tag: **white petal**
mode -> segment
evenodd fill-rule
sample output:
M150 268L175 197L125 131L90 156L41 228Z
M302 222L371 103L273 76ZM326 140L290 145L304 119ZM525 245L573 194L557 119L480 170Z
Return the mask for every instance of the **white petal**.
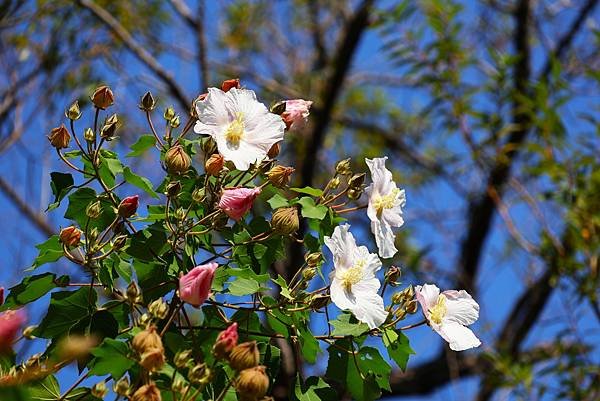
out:
M237 148L231 147L223 135L215 137L219 151L223 156L225 160L232 161L237 169L241 171L245 171L249 169L250 165L261 160L266 156L266 152L260 147L242 143Z
M351 232L349 230L351 225L345 224L335 228L332 237L325 237L324 240L326 245L332 253L334 257L334 263L335 269L346 269L350 267L354 264L354 259L357 246L354 238Z
M356 304L350 309L357 319L362 322L367 324L372 329L380 326L387 319L388 313L385 309L383 300L376 292L355 292L356 298ZM353 292L355 286L353 286Z
M205 126L224 126L233 120L234 116L233 110L231 109L227 94L221 90L216 88L209 88L207 97L202 101L196 103L196 108L200 124L196 124L194 129L196 133L204 134Z
M477 347L482 344L481 342L470 329L456 322L450 321L443 321L441 326L438 329L434 328L449 344L450 348L455 351L461 351Z
M356 300L355 296L352 292L348 293L342 286L340 281L334 277L331 282L330 289L330 293L331 301L339 308L343 310L349 310L353 308L355 304Z
M392 180L392 175L390 171L385 167L385 163L388 157L381 157L383 158L365 159L371 173L372 179L376 187L382 183L388 182Z
M429 315L429 308L436 304L440 293L440 291L438 287L432 284L425 284L422 286L416 286L415 291L416 297L421 306L426 317L430 316Z
M376 220L371 222L371 230L375 238L378 249L379 256L383 258L391 258L396 254L397 250L395 246L395 235L391 227L387 224Z
M479 305L466 291L462 290L460 291L446 291L442 293L447 297L446 305L447 311L445 317L445 319L467 326L474 323L479 318Z

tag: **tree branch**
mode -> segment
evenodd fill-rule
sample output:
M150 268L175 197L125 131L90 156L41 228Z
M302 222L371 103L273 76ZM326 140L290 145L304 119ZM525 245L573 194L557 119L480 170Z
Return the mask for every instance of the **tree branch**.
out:
M184 92L178 85L171 74L163 68L155 58L135 40L133 36L106 10L91 0L77 0L78 4L82 7L90 11L96 18L110 29L139 60L148 68L167 86L168 90L186 111L190 106L190 102Z
M30 207L28 203L20 197L18 193L13 189L11 185L4 180L4 178L0 177L0 190L12 201L14 206L42 233L46 236L51 236L55 234L54 228L45 220L44 216L39 213Z

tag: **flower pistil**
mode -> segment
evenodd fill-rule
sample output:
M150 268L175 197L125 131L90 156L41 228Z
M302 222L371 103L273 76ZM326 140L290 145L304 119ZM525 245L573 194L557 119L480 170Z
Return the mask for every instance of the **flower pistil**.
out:
M236 112L236 118L229 125L226 130L225 137L228 143L229 144L234 147L238 147L242 138L244 134L244 130L243 113L241 112Z

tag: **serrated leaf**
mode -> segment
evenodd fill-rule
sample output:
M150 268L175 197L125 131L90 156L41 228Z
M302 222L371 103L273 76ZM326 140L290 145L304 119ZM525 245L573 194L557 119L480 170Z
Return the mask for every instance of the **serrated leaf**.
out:
M81 320L89 316L89 305L95 305L97 295L95 291L90 291L88 287L83 287L75 291L66 291L56 292L52 294L48 311L40 324L35 330L34 335L41 338L52 338L66 333Z
M402 371L406 370L407 363L410 355L415 353L409 344L409 340L406 335L399 330L390 329L386 329L383 334L382 339L390 358L394 360L398 366Z
M286 298L291 300L294 299L292 296L287 283L285 279L280 275L278 275L277 279L270 279L274 282L279 285L281 289L280 291L280 295Z
M130 147L131 151L125 157L137 157L141 155L151 148L156 145L156 138L152 135L143 135L138 138L138 140Z
M63 249L59 239L59 235L53 235L44 242L40 244L36 245L36 247L39 251L38 255L34 261L30 269L34 269L44 264L57 261L63 256Z
M259 291L261 287L257 281L253 279L249 278L238 278L230 283L228 288L231 295L238 296L248 295L253 294Z
M289 202L285 197L278 193L277 193L267 201L273 210L283 207L285 207L289 206Z
M309 330L299 328L298 330L299 338L301 346L301 352L303 357L305 361L311 364L315 364L318 354L321 350L318 341Z
M159 198L158 194L154 191L152 183L146 178L133 173L129 167L125 167L123 170L123 176L125 181L141 189L147 193L154 198Z
M88 224L90 228L96 227L100 230L110 226L116 215L115 210L111 202L105 197L98 197L95 191L91 188L84 187L77 190L70 195L69 196L69 205L65 213L64 218L76 221L81 227L85 227L88 222L88 218L86 214L86 209L89 204L97 200L100 200L101 206L101 215L96 219L90 219Z
M303 383L298 375L295 381L295 386L294 391L295 401L333 401L339 399L334 389L333 389L320 377L314 377L314 376L307 378Z
M0 311L11 309L15 307L25 305L40 298L53 289L57 287L57 282L56 275L51 273L46 273L38 275L30 276L23 279L21 283L11 288L9 293L4 303L0 308ZM61 276L57 281L62 285L68 284L69 276Z
M103 375L110 374L114 378L119 378L123 376L127 370L131 368L136 362L128 357L129 349L126 343L124 342L108 338L106 338L99 346L92 350L91 354L95 357L91 363L92 364L88 374L102 376Z
M347 313L343 313L338 316L336 320L329 321L334 328L333 335L352 336L359 336L369 331L369 327L364 323L358 322L351 314Z
M72 175L67 173L52 172L50 173L51 181L51 186L52 192L55 197L54 201L48 207L46 211L50 211L56 208L60 205L60 201L70 192L74 185L74 181Z
M328 211L327 207L323 205L316 205L314 199L309 197L303 197L298 200L298 204L302 206L301 212L302 216L306 218L310 218L319 220L323 219L326 215Z
M299 193L310 195L314 197L318 197L322 195L323 193L322 189L318 189L307 186L308 187L300 188L291 188L289 189L293 191Z

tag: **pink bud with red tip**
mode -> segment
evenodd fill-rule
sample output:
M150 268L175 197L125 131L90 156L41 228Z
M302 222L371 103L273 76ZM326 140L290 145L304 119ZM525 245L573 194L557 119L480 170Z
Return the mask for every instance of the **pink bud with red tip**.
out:
M139 203L139 195L135 195L124 198L121 202L118 207L118 214L124 218L128 218L132 216L136 213Z

